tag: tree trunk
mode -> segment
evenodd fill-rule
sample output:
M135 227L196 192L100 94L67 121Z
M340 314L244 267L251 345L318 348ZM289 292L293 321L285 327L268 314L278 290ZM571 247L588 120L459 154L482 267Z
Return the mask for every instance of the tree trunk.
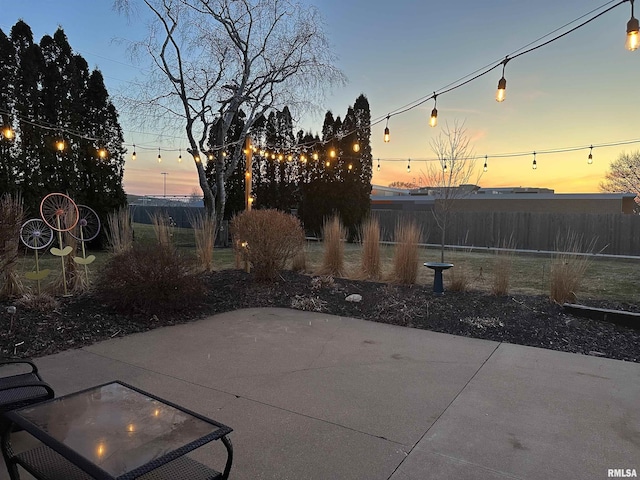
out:
M441 263L444 263L444 258L445 240L445 232L446 234L445 224L443 224L441 228Z
M194 157L194 160L198 174L199 184L203 193L204 205L207 216L212 217L215 212L214 207L215 197L212 189L207 180L204 167L201 161L196 161Z

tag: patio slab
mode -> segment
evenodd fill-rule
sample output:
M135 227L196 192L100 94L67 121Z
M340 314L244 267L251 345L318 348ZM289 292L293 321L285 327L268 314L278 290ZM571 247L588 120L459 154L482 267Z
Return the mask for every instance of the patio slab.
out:
M109 340L92 346L37 359L39 369L60 395L118 378L232 426L235 456L231 479L340 479L387 480L443 478L477 479L607 478L607 468L640 468L640 415L636 406L640 393L640 365L636 364L454 336L354 319L285 309L247 309L213 316L199 321ZM218 467L223 451L216 446L196 452L197 459ZM24 448L28 442L23 433L16 435L16 448ZM0 479L6 478L5 466L0 466Z

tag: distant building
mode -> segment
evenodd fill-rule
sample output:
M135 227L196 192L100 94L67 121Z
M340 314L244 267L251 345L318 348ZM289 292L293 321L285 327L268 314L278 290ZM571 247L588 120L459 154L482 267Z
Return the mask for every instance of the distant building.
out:
M458 189L465 190L454 202L452 211L498 212L570 213L621 213L630 214L634 213L636 195L632 193L578 193L556 194L553 189L524 187L490 188L483 188L476 185L461 185ZM420 211L433 209L438 198L438 187L424 187L411 190L372 186L371 205L372 210Z

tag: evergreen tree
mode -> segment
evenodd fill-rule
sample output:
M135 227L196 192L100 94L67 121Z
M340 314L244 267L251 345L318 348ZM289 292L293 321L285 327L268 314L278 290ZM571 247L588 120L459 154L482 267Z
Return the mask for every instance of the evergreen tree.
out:
M3 85L0 89L0 128L13 132L15 125L13 114L15 103L15 93L14 82L16 71L15 49L12 42L0 28L0 85ZM14 139L11 137L5 138L4 133L0 134L0 193L6 193L15 194L17 190L16 180L15 176L17 167L15 160L15 156Z

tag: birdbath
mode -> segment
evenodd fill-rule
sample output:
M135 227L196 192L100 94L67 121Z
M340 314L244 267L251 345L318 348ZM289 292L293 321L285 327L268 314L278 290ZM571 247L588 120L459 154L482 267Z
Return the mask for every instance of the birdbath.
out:
M434 283L433 290L434 294L439 295L443 295L444 291L443 282L443 278L442 271L448 269L454 266L454 265L450 263L432 262L427 262L423 265L434 270Z

